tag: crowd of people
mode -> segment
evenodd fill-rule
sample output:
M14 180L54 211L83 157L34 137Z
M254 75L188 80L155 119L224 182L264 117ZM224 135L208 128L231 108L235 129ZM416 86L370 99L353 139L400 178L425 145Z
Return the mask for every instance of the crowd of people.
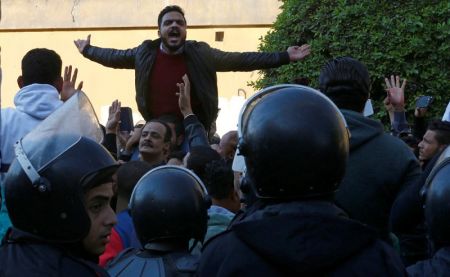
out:
M177 6L167 6L158 16L159 39L145 41L135 48L124 50L100 48L90 44L90 37L74 41L82 56L109 67L135 69L136 102L145 121L136 123L130 133L121 129L121 101L113 99L105 127L92 118L93 127L103 134L99 142L85 134L41 127L55 112L81 93L82 82L77 85L77 70L67 65L62 76L62 61L58 54L48 49L32 49L22 58L22 74L18 79L19 90L14 99L15 108L1 109L0 148L1 175L0 254L0 276L357 276L450 276L450 121L437 119L425 124L426 107L416 108L413 124L408 124L405 114L406 81L397 76L386 77L386 98L384 103L391 120L391 132L387 133L381 123L363 114L369 98L370 74L363 63L349 56L331 59L320 70L318 89L296 84L282 84L265 88L248 99L242 109L236 128L219 137L215 132L215 119L218 113L216 72L270 68L304 60L311 52L310 45L292 46L282 53L228 53L209 47L206 43L186 40L186 21L183 10Z

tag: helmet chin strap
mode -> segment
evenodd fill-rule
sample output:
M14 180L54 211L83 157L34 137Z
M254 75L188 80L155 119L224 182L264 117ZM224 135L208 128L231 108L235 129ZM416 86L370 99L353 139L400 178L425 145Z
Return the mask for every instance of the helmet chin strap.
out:
M45 181L45 179L41 177L28 158L23 149L22 142L22 140L18 140L14 145L16 157L20 165L27 176L30 180L33 185L33 187L37 188L39 192L46 192L50 189L49 187L49 183Z

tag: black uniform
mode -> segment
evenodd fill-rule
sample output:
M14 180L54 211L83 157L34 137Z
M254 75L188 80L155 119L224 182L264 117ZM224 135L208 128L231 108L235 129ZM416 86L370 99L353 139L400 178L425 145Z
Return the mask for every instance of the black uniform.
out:
M112 276L139 276L144 277L161 276L194 276L198 265L199 257L185 252L172 252L168 253L144 250L133 249L129 248L121 253L108 267L108 273Z
M8 231L5 237L0 248L0 276L80 276L94 276L98 277L109 275L104 270L95 264L73 255L63 246L46 242L34 235L13 228Z
M309 202L294 202L269 205L259 209L233 225L229 231L217 237L206 244L199 266L199 276L338 276L405 276L405 271L400 259L391 247L377 238L375 231L358 222L346 218L343 212L334 205L327 202Z

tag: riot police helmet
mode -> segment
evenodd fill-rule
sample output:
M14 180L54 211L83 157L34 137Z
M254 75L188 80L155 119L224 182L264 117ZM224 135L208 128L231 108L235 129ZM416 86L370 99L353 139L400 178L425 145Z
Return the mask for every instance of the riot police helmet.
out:
M49 135L44 132L38 136L27 136L16 143L15 148L16 157L7 173L4 181L5 193L5 201L12 223L14 227L37 236L47 241L64 243L80 241L88 234L90 227L90 220L84 204L84 192L90 188L98 180L114 173L118 165L106 149L96 142L83 136L68 134L55 134Z
M138 182L133 191L130 201L130 211L136 231L138 237L144 248L150 250L166 250L167 245L172 241L181 241L186 243L191 239L202 241L206 232L207 224L207 216L208 200L206 188L198 177L191 171L179 166L160 166L146 173Z
M441 246L450 246L450 167L450 145L440 155L425 183L426 190L425 203L425 220L428 230L429 237L435 248L439 248Z
M318 197L332 194L337 190L339 183L344 176L349 146L349 134L344 117L332 101L318 91L309 87L298 85L278 85L263 89L247 100L241 111L238 125L239 143L238 147L240 155L244 156L247 173L246 177L258 198L287 199Z

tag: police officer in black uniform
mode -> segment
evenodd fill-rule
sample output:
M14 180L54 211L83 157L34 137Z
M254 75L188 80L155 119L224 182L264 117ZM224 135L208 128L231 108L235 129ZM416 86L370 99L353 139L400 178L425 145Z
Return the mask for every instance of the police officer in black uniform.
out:
M116 170L118 165L106 149L91 139L75 135L61 134L49 135L45 133L41 136L28 136L16 143L15 148L16 158L12 164L4 180L5 192L5 200L13 226L6 234L0 248L0 276L107 276L107 273L93 262L89 261L90 255L84 248L82 240L90 234L92 222L85 204L85 194L93 188L106 184L110 185L112 189L111 177ZM111 216L115 221L115 215L111 209ZM105 203L106 207L110 209L109 203Z
M427 236L429 240L431 258L417 263L407 268L408 276L450 276L450 194L450 147L447 147L437 159L435 164L428 177L425 184L425 208L424 212L427 231Z
M108 273L112 276L193 276L197 269L199 257L191 254L189 250L195 247L195 242L202 242L207 229L207 209L210 204L205 188L200 179L192 172L184 168L176 166L160 166L150 171L139 180L132 194L130 202L130 210L137 235L144 249L129 249L122 252L108 267ZM195 241L192 245L191 238Z
M239 136L239 153L244 156L247 170L245 179L252 189L257 199L249 208L242 218L233 224L228 231L211 240L205 245L199 267L200 276L400 276L405 274L401 261L392 248L377 238L377 233L368 227L347 217L345 213L334 204L333 196L345 172L346 161L348 156L349 136L344 118L337 108L326 96L311 88L297 85L279 85L262 90L247 101L241 112L238 128Z

